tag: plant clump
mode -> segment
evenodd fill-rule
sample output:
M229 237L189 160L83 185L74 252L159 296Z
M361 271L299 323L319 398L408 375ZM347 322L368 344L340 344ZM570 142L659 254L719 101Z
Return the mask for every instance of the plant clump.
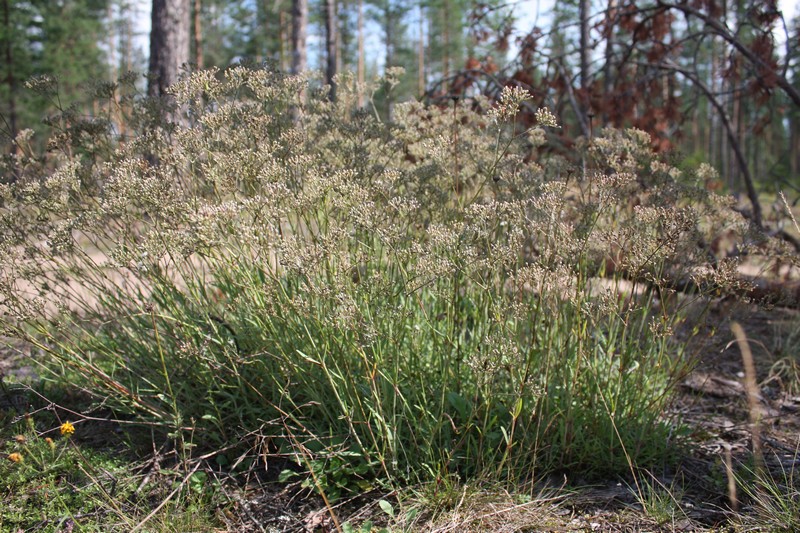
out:
M480 97L444 108L413 102L396 105L392 123L356 105L356 91L342 78L335 103L314 95L302 78L240 66L192 74L171 89L187 120L172 124L147 100L133 113L138 132L99 157L90 147L114 144L80 138L80 149L57 149L46 163L29 153L15 156L20 179L0 186L0 301L3 335L23 340L49 355L55 369L93 393L107 407L162 428L186 454L198 448L232 471L287 456L300 466L283 473L286 480L303 471L307 484L330 497L387 485L474 478L530 482L557 471L582 479L628 473L668 462L680 441L675 421L665 415L673 386L686 370L679 343L669 334L681 325L683 303L668 304L676 280L694 280L698 292L713 273L715 289L730 282L697 245L721 231L742 229L723 201L701 188L702 176L668 166L650 151L650 140L641 131L604 131L579 149L577 165L545 151L547 131L558 123L547 109L536 113L541 124L528 128L515 120L526 92L507 88L497 104Z

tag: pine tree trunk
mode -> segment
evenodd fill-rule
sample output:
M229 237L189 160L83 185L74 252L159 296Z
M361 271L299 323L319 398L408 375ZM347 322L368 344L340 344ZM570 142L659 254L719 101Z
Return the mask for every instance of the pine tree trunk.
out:
M286 11L282 8L279 14L280 33L279 54L279 61L282 72L289 72L289 64L288 55L286 52L288 39L287 22L286 23L287 16Z
M364 97L363 90L365 82L364 34L364 23L363 0L359 0L358 9L358 29L357 27L358 51L357 80L358 86L358 106L363 108L364 102Z
M732 95L731 114L731 118L736 136L739 143L746 156L748 152L748 145L747 140L743 134L744 129L742 104L740 95L733 92ZM741 188L741 178L738 166L731 163L731 179L737 190Z
M336 73L342 72L343 66L343 46L348 37L347 34L348 29L346 24L339 18L339 9L346 9L339 7L338 3L335 10L335 15L334 19L336 30L336 41L335 45L336 51Z
M307 70L307 53L306 44L308 17L308 5L307 0L292 0L292 73L299 74Z
M796 112L790 119L790 129L789 152L790 174L788 178L792 182L798 178L800 173L800 121Z
M425 76L425 46L424 23L424 16L423 7L420 3L419 8L419 33L418 56L418 92L420 97L424 96L426 87Z
M125 20L125 48L123 60L126 72L129 72L133 70L133 49L134 33L132 16L127 16L122 18Z
M616 8L617 0L608 0L605 27L606 36L603 72L604 84L604 95L610 95L612 91L614 84L612 69L614 45L614 30L616 26ZM609 116L607 111L608 105L605 105L603 110L602 119L602 123L604 127L609 125Z
M591 127L589 115L589 56L590 52L589 47L589 0L579 0L580 38L579 42L580 50L580 86L581 90L580 105L580 111L584 116L583 118L585 123L589 124L589 129L591 133Z
M391 5L388 1L385 6L384 21L385 27L384 29L386 38L385 45L385 69L388 69L394 65L394 29L394 22L390 12ZM391 91L387 91L386 95L387 113L387 118L390 122L392 120L394 104L394 93Z
M710 164L715 167L720 172L720 176L723 182L726 177L722 174L721 161L721 155L719 149L720 128L718 114L711 104L707 105L708 141L707 151ZM718 86L718 74L720 69L716 41L713 35L709 39L711 49L710 52L711 57L710 60L711 65L708 85L712 94L717 94Z
M133 33L133 17L127 13L129 8L126 4L122 4L120 13L120 17L124 25L121 31L121 37L122 41L120 45L122 57L121 58L121 64L125 73L133 71ZM122 100L119 101L120 121L118 125L120 137L124 138L127 132L125 116L125 108Z
M446 80L449 75L449 65L450 59L449 55L450 51L449 14L449 0L444 0L442 7L443 44L442 73L442 77Z
M336 101L336 86L335 77L337 73L337 58L336 45L337 41L336 30L336 4L335 0L324 0L325 39L326 53L326 60L325 81L330 87L329 99L333 101Z
M579 43L580 49L580 86L584 91L588 88L589 54L589 25L588 0L579 0L580 37Z
M119 76L118 71L120 64L117 57L117 42L119 37L117 33L117 27L114 16L114 4L110 2L107 6L108 42L108 50L109 82L116 83ZM122 124L123 120L120 104L119 93L115 90L111 95L109 115L116 125L119 132L122 133L124 128Z
M153 96L164 96L168 87L178 81L181 66L189 62L190 42L190 17L189 0L153 0L152 9L152 23L150 39L150 50L148 95Z
M117 37L115 29L114 6L110 1L107 6L108 47L108 60L110 81L114 83L118 76L117 69L118 67L116 47L116 43Z
M194 0L194 33L194 40L195 60L198 70L204 69L204 59L202 45L202 28L201 24L202 6L201 0Z
M12 28L10 12L10 0L3 0L3 22L5 30L5 44L4 57L6 68L6 74L5 81L8 88L8 120L12 142L16 137L18 132L16 106L17 83L14 74L14 63L12 43ZM18 146L14 141L12 150L17 154Z

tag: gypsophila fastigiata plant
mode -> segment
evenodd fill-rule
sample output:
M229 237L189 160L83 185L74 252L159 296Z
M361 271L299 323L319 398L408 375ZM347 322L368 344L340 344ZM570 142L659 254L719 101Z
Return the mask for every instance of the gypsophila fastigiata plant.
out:
M455 476L529 481L557 470L583 479L662 464L675 451L675 422L666 415L671 389L684 370L680 345L669 335L682 316L664 300L674 280L711 276L697 241L731 225L720 202L702 193L651 153L641 132L605 132L586 147L587 173L569 172L535 152L545 138L542 128L556 126L552 113L539 112L546 125L528 128L517 118L524 91L507 89L498 103L463 100L444 108L413 103L396 104L391 124L356 106L353 77L341 77L337 103L313 96L302 78L242 66L193 74L172 88L183 121L159 120L157 102L145 101L132 113L140 130L101 162L88 167L66 151L53 171L24 170L16 183L2 188L0 248L3 334L23 339L49 355L54 371L67 373L113 409L161 426L187 454L197 445L235 469L267 462L272 453L292 457L309 475L306 483L331 498L352 490Z

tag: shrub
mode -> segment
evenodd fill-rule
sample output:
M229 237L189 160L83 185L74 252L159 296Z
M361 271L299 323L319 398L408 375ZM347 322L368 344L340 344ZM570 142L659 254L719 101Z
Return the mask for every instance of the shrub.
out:
M168 430L180 446L217 450L220 463L248 464L286 453L311 472L310 483L332 495L388 482L417 482L452 476L528 480L559 470L587 477L622 473L668 460L677 433L665 412L672 386L684 370L680 345L669 336L682 314L662 302L672 280L689 274L701 280L699 240L729 222L715 199L699 193L688 179L655 158L643 133L606 131L577 154L583 165L577 169L555 156L536 156L553 124L525 129L515 118L526 93L507 89L497 105L481 99L444 109L415 103L397 104L392 124L355 105L351 79L342 79L337 104L313 96L303 101L305 81L266 70L237 67L194 74L172 89L192 124L183 126L160 119L154 102L144 102L135 114L144 128L101 163L83 153L62 152L56 170L30 170L2 191L2 290L5 333L36 345L108 406Z

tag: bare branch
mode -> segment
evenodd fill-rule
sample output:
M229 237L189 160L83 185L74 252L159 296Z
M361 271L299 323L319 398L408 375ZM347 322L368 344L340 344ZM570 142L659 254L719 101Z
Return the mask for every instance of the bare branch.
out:
M680 4L658 0L658 5L669 9L673 9L681 12L688 16L694 16L701 20L715 33L721 37L730 44L737 50L752 64L760 68L769 70L773 72L776 79L776 83L795 104L800 108L800 92L778 71L772 66L768 64L761 58L746 46L741 40L731 33L727 27L718 20L686 3L680 3Z
M759 228L763 229L763 222L762 211L751 173L735 132L723 107L714 94L699 78L696 74L683 68L671 61L665 60L655 66L661 69L679 73L687 79L705 95L710 103L717 111L743 176L748 196L751 202L753 211L752 220Z

